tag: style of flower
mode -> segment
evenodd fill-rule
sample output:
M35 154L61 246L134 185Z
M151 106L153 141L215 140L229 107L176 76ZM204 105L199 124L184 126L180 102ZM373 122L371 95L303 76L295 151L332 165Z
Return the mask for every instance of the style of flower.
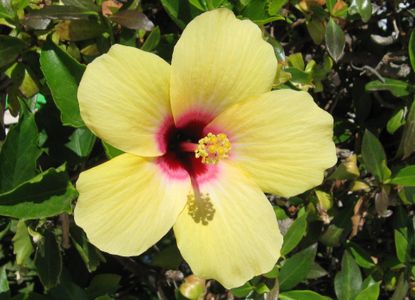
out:
M189 23L174 49L171 65L155 55L130 47L115 45L109 51L89 64L80 84L78 94L81 116L92 132L106 142L126 152L109 161L82 173L77 183L79 198L74 212L76 223L84 229L90 241L100 249L109 253L125 256L139 255L157 242L173 227L179 250L195 274L201 277L216 279L228 288L239 286L254 276L271 270L279 257L282 239L273 209L264 192L287 197L301 193L321 183L325 169L336 163L335 147L332 141L333 118L317 106L309 94L286 89L270 91L276 72L277 63L272 46L263 40L260 29L249 20L238 20L229 9L218 9L201 14Z

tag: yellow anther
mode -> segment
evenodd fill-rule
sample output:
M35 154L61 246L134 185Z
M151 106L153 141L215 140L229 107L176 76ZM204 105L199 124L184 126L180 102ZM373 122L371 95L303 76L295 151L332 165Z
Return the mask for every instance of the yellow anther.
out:
M195 158L202 158L202 163L209 164L216 164L220 161L218 160L229 157L230 152L231 148L231 145L226 135L222 133L216 135L211 133L207 133L209 134L203 138L199 140L197 148L195 151Z

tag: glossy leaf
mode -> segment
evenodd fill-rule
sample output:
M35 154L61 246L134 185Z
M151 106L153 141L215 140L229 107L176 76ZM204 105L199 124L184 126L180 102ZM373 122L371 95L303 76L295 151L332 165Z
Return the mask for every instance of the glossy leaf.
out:
M336 274L334 282L334 286L336 295L339 300L354 300L361 288L362 284L362 279L360 270L358 266L355 262L352 256L345 250L342 260L341 265L341 270Z
M331 17L328 23L327 23L325 35L326 46L329 53L332 58L337 62L342 56L344 52L345 42L345 36L343 30L336 23Z
M357 10L361 17L364 22L368 22L372 15L372 7L371 0L356 0L356 2Z
M303 215L297 218L289 228L287 232L284 237L284 241L281 251L282 256L287 254L296 247L303 237L305 235L307 227L307 214L303 214Z
M141 12L137 10L121 10L115 14L110 17L111 20L127 28L137 30L141 30L150 31L154 28L154 24L152 22L146 15Z
M350 242L348 249L353 257L356 263L361 267L368 269L372 268L376 265L375 264L368 253L356 243Z
M375 135L373 135L370 131L366 130L363 137L362 148L362 156L366 166L369 171L376 177L379 182L384 182L390 178L391 172L387 166L386 156L382 145Z
M316 253L318 245L314 244L310 246L288 258L283 265L280 270L279 277L280 290L285 291L291 289L306 278L309 271L314 260Z
M409 248L408 233L407 228L402 228L398 229L394 229L394 236L395 244L396 254L399 260L404 263L407 261L408 254L409 252Z
M85 126L80 115L77 94L78 85L85 69L85 67L77 62L68 54L56 45L50 40L48 40L41 52L40 59L40 64L41 68L51 92L56 105L60 111L63 124L75 127L80 127Z
M44 19L46 18L50 19L67 20L72 20L87 19L91 16L98 16L98 13L94 10L87 10L83 8L72 6L53 5L49 6L45 6L43 9L33 10L26 16L26 20L40 19Z
M100 296L109 295L110 295L114 294L117 290L118 289L121 278L121 276L117 274L109 274L105 273L107 274L99 274L95 276L94 277L91 282L89 286L86 290L86 292L90 298L91 299L95 299Z
M75 153L80 157L84 157L83 158L88 156L92 150L95 143L96 139L95 135L87 128L86 127L82 127L75 129L75 130L69 138L69 142L64 145Z
M329 300L332 298L325 296L323 296L313 291L309 290L292 290L294 291L289 291L280 293L279 295L279 299L284 300L306 300L304 299L311 300Z
M380 283L382 282L376 282L376 283L367 287L360 292L359 293L355 299L356 300L376 300L379 298L380 288Z
M399 128L405 124L405 110L403 109L398 109L388 121L386 126L387 130L390 134L394 134Z
M9 284L7 277L6 268L7 267L3 266L1 267L0 268L0 293L4 293L10 291Z
M160 41L160 31L159 27L155 27L153 30L146 39L141 48L142 50L150 52L152 51L156 48Z
M384 78L384 81L376 80L367 83L365 87L366 91L387 91L391 92L393 96L399 97L403 97L409 95L410 91L409 92L410 86L407 82L406 82L399 80L388 78Z
M397 156L402 156L403 160L404 159L410 156L415 150L415 100L413 100L406 118L406 124L405 124L398 151Z
M77 197L77 192L71 184L63 166L57 169L50 169L21 184L14 189L5 193L0 194L0 215L25 219L31 219L44 218L54 216L64 212L71 212L71 202Z
M23 51L27 46L25 42L20 39L13 37L4 35L0 35L0 68L5 66L15 61L17 58Z
M26 181L30 179L36 175L36 164L37 160L41 154L41 150L38 146L38 130L35 121L34 115L26 111L18 124L12 127L1 150L0 155L0 199L2 198L1 194L9 191Z
M399 170L397 174L392 178L390 182L394 184L397 184L405 186L415 186L415 165L411 165L403 168Z
M412 68L412 69L415 73L415 30L412 30L409 41L408 47L408 51L411 64Z
M19 266L20 265L24 264L29 257L30 257L34 250L32 244L31 239L29 235L27 227L24 221L20 220L17 224L16 228L16 232L12 240L13 242L13 252L16 256L16 262Z
M54 235L50 231L46 231L44 235L44 239L43 243L37 250L35 260L35 265L40 279L45 288L49 289L55 286L59 283L62 269L62 259L59 247L56 240Z

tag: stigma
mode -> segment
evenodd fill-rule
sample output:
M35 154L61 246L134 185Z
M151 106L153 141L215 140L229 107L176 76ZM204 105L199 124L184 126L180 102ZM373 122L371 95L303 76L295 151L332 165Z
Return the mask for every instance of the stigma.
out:
M207 164L216 164L222 159L229 157L231 149L231 145L228 139L226 134L220 133L216 135L208 132L208 135L199 140L196 148L194 152L196 158L201 158L202 163Z

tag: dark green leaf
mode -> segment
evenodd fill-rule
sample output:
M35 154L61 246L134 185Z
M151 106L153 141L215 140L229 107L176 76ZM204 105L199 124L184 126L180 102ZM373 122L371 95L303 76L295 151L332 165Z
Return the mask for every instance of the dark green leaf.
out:
M399 277L398 282L396 286L395 290L390 300L403 300L407 294L409 286L408 282L404 273L401 273Z
M13 242L13 252L16 256L16 262L19 266L20 265L24 264L26 260L30 257L34 250L32 244L31 239L29 235L27 227L24 221L20 220L17 224L16 228L16 232L12 240Z
M34 115L25 111L19 123L11 129L1 150L0 155L0 195L14 188L20 184L30 179L36 175L36 162L41 154L41 150L38 146L38 132Z
M23 52L27 46L25 42L20 39L13 37L4 35L0 35L0 68L5 66L15 61L18 56Z
M356 7L358 12L362 18L362 19L364 22L368 22L371 17L372 13L372 7L371 0L356 0Z
M60 22L55 28L56 33L59 35L60 40L71 41L81 41L85 40L99 37L106 30L103 24L99 23L95 20L86 20L80 19L82 20L65 20Z
M92 150L95 143L96 138L94 134L87 128L86 127L82 127L76 129L69 138L69 142L65 144L66 147L70 149L80 157L85 157L89 156L89 155Z
M397 174L391 179L390 183L406 186L415 186L415 165L411 165L403 168L399 170Z
M90 299L85 291L80 287L74 283L69 281L60 284L50 290L50 294L54 300L90 300Z
M362 284L362 279L360 270L358 266L353 259L353 257L345 250L342 260L341 265L341 270L336 274L334 282L334 286L336 295L339 300L354 300L361 288Z
M37 10L33 10L26 16L26 20L35 19L43 19L47 18L49 19L70 20L83 19L87 19L91 16L98 16L97 12L93 10L88 10L81 8L72 6L54 5L49 6L45 6L44 8Z
M411 64L413 70L415 73L415 30L412 30L409 41L408 47L408 51Z
M231 289L231 292L234 296L239 297L245 297L249 295L249 294L253 292L254 288L249 282L248 282L243 285L243 286Z
M105 259L101 253L96 247L89 243L85 234L80 227L72 226L70 229L70 236L73 243L85 264L88 270L91 272L95 271L101 262L105 262Z
M115 14L110 17L111 20L127 28L137 30L141 30L150 31L154 28L154 24L148 18L148 17L141 12L137 10L121 10Z
M281 254L285 256L287 254L296 247L303 237L305 235L307 227L307 214L303 214L303 215L297 218L289 228L287 232L284 237L284 240L283 245L281 250Z
M362 148L362 156L366 166L369 171L376 177L379 182L384 182L390 178L391 172L387 166L386 156L382 145L378 139L370 131L366 130L363 137Z
M95 299L100 296L109 295L114 294L117 290L119 287L119 283L121 279L121 276L116 274L99 274L95 276L94 277L89 286L86 290L86 292L90 298L91 299Z
M38 247L36 254L35 261L35 265L38 272L38 275L42 283L46 289L50 289L58 284L60 280L60 276L62 269L62 260L60 251L57 242L53 233L47 230L44 235L44 239L43 244Z
M309 279L317 279L325 276L328 275L328 272L318 264L315 261L311 266L306 278Z
M317 248L317 244L314 244L295 254L286 260L283 266L281 267L279 275L280 290L283 291L288 290L294 287L306 278L309 271L314 260L316 254Z
M156 48L160 41L160 31L159 27L155 27L154 29L149 35L143 44L141 48L142 50L150 52Z
M331 17L327 25L325 34L325 38L327 49L331 57L337 62L342 56L344 51L345 43L345 36L343 31L335 22Z
M397 155L399 157L400 155L404 159L410 156L415 150L415 100L413 100L407 116L406 121L400 143Z
M329 300L332 298L324 296L323 296L313 291L309 290L292 290L294 291L289 291L280 293L279 298L281 300Z
M23 183L12 190L0 195L0 215L17 218L32 219L44 218L54 216L63 212L71 212L71 202L77 197L77 192L71 184L63 166L57 169L50 169Z
M164 268L173 269L178 269L183 260L183 259L176 245L175 244L165 248L159 252L155 254L151 263L152 265Z
M369 269L375 266L375 265L371 258L369 254L357 244L350 242L348 248L356 263L360 266L364 268Z
M403 81L394 79L386 78L384 78L384 82L377 80L367 83L365 87L366 91L387 91L391 92L393 96L399 97L403 97L409 95L409 91L410 87L409 84Z
M61 113L61 117L63 125L69 125L75 127L81 127L85 125L81 119L77 97L77 93L78 85L85 69L85 67L74 60L71 56L61 49L50 40L48 40L41 52L40 59L40 64L41 68L51 92L56 105Z

